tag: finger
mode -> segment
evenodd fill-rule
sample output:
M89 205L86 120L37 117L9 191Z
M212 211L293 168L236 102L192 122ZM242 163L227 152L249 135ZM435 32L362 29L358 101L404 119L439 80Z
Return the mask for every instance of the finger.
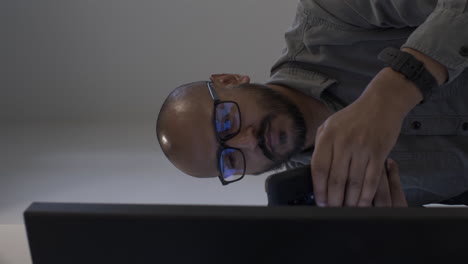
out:
M331 141L326 137L322 136L320 132L321 128L318 129L316 138L315 143L315 149L311 161L311 172L315 198L317 205L322 207L327 205L327 187L329 172L333 156L333 151Z
M399 174L399 169L395 161L389 159L388 163L389 175L389 179L390 191L393 203L393 207L408 207L408 205L401 184Z
M381 177L380 181L374 200L374 205L377 207L391 207L392 205L392 199L390 190L388 177L385 169L382 169Z
M371 206L373 200L377 190L381 177L380 178L383 167L382 164L385 162L375 159L371 159L366 169L366 172L361 193L358 204L359 207Z
M346 192L345 197L345 205L351 207L357 206L361 191L365 174L365 169L368 163L368 158L358 158L360 157L354 158L354 155L350 163L349 176L347 180Z
M342 150L337 150L335 146L333 153L337 153L333 156L333 160L331 164L330 171L328 179L328 183L327 198L328 206L333 206L335 207L343 205L346 183L347 181L350 162L350 154Z

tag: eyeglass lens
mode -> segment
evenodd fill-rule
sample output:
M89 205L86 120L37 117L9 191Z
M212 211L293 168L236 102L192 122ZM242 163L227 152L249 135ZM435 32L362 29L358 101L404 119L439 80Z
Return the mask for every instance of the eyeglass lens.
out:
M240 116L238 107L235 103L227 102L223 102L225 103L218 104L216 108L216 129L220 138L223 140L227 139L238 131L240 127Z
M220 161L220 167L223 178L227 181L233 181L238 179L242 176L244 168L244 159L242 154L239 150L233 149L224 149L221 153L219 163Z
M231 102L224 102L216 106L216 118L215 123L217 132L221 140L227 140L237 133L240 128L240 115L239 110L236 104ZM220 168L223 178L227 181L234 181L240 178L244 172L245 162L242 153L238 150L229 148L225 148L221 153L219 162Z

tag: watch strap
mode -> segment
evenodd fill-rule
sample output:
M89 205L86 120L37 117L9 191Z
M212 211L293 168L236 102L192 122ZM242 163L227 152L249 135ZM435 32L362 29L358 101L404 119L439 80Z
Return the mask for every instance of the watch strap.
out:
M423 63L415 58L414 56L408 53L392 47L386 47L378 56L379 59L384 62L394 70L403 74L406 78L414 83L420 90L424 98L422 103L427 100L431 97L433 88L437 87L437 82L435 78L425 68Z

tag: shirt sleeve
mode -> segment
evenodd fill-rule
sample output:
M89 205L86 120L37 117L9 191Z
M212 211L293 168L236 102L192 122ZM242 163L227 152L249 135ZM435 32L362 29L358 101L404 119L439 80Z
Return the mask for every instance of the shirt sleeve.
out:
M447 68L450 82L457 78L468 66L468 0L371 0L367 1L357 0L315 0L314 6L319 8L312 12L331 22L339 23L358 28L373 30L392 28L414 27L415 29L401 48L411 48L419 51L439 62Z

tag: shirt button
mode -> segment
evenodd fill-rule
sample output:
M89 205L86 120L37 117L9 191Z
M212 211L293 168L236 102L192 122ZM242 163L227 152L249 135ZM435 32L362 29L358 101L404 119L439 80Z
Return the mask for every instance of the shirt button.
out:
M421 128L422 124L418 121L413 121L411 125L412 128L416 130L419 130Z
M460 54L461 55L465 57L468 57L468 45L463 46L461 47L459 52Z
M468 130L468 122L464 122L462 125L462 128L464 131Z

